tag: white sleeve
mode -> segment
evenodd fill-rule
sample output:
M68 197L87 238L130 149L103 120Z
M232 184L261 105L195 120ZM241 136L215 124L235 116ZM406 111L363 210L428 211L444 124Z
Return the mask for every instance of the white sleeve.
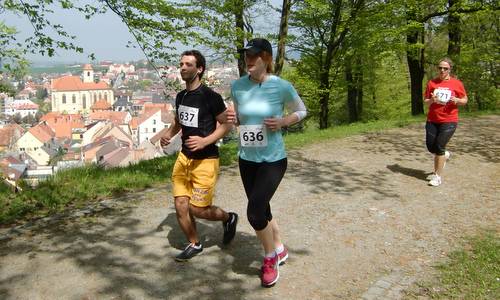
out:
M296 97L294 101L291 101L286 103L286 107L288 111L292 112L298 116L298 121L300 121L305 118L307 114L307 110L304 103L303 102L300 97Z

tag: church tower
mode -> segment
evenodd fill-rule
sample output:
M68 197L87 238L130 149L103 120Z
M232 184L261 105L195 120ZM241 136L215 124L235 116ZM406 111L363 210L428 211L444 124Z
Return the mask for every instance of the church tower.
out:
M94 82L94 73L91 65L89 64L85 64L83 68L83 82L86 83L90 83Z

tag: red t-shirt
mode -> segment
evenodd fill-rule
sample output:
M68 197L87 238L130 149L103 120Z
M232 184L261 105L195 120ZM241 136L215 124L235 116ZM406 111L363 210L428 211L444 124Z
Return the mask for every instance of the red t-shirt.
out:
M428 82L424 96L427 99L431 98L431 92L439 97L444 101L448 101L444 104L434 102L430 105L427 117L428 121L436 123L454 122L458 122L458 106L451 100L451 97L463 98L466 94L465 88L460 80L450 77L450 80L442 80L438 78L433 79Z

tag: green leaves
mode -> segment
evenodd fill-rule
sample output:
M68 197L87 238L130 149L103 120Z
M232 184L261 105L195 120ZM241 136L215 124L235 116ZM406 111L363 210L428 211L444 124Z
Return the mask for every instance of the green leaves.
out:
M78 1L64 0L36 0L28 2L24 1L20 1L6 0L0 7L2 9L21 16L25 16L31 24L34 32L24 41L23 46L18 49L22 56L28 53L38 53L43 55L54 56L57 49L63 49L82 53L84 48L74 43L76 37L68 33L62 25L51 22L56 6L66 10L72 10L83 14L87 19L96 14L105 12L102 7L95 6L88 4L81 6L77 5ZM9 34L5 35L0 33L0 45L9 40L15 40L15 34ZM2 57L9 59L16 59L12 53L8 53ZM5 33L5 31L0 28L0 32Z

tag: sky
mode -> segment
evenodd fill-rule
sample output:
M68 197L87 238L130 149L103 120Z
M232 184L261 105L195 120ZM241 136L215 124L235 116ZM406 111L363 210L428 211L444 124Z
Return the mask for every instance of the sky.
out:
M85 53L83 54L57 49L54 57L29 54L28 58L35 65L41 65L55 63L78 63L90 61L89 54L94 53L97 61L108 60L112 60L118 62L125 62L144 59L145 57L140 48L127 48L128 41L134 41L133 37L117 15L111 12L101 15L97 15L88 20L76 13L69 13L65 10L57 10L51 22L63 25L65 30L71 35L77 36L75 43L84 48ZM4 12L0 14L0 20L5 22L9 26L15 26L19 32L18 40L22 42L27 37L33 33L33 29L31 25L24 16L17 16L9 12ZM268 20L258 22L264 27L260 28L258 24L255 28L255 32L259 32L259 29L264 30L265 26L269 26ZM278 32L279 19L279 15L276 14L276 28L266 29ZM271 0L271 3L276 6L281 6L282 0Z
M126 48L128 41L133 41L133 37L129 32L127 28L121 21L118 16L113 13L109 12L103 15L97 15L88 20L76 13L70 14L66 13L58 13L54 18L53 23L57 23L63 25L66 32L77 37L75 43L84 48L85 54L57 49L54 57L38 55L28 55L29 59L35 62L47 61L54 62L79 62L91 60L87 56L93 52L96 56L96 61L109 60L125 61L143 59L144 55L139 48ZM19 32L18 37L18 41L24 41L24 39L33 33L33 29L25 17L10 14L2 17L2 19L7 25L16 27Z

